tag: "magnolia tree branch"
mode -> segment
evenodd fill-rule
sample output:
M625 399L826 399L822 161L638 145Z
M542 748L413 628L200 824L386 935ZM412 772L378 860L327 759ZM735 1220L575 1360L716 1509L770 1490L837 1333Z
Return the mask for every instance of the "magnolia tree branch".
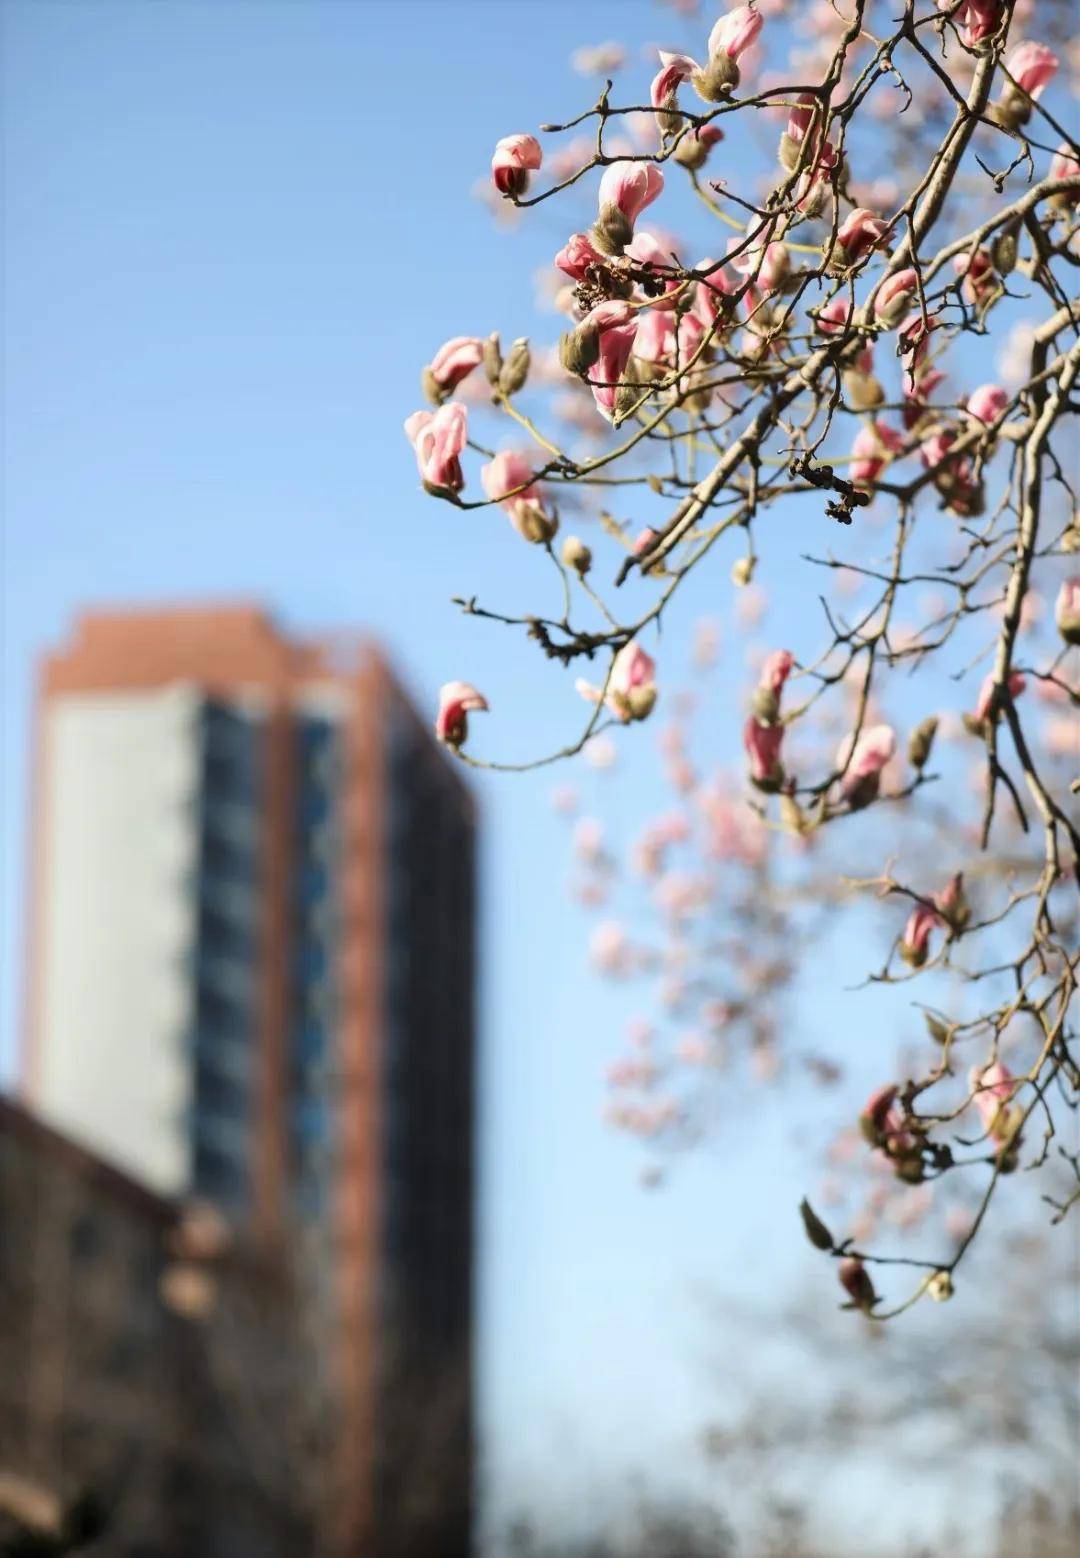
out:
M787 836L818 862L798 901L833 902L823 842L850 838L861 865L831 875L911 906L874 985L948 978L960 993L953 1014L923 1002L932 1058L874 1093L860 1123L873 1157L905 1186L925 1186L962 1171L987 1175L971 1228L947 1259L881 1255L833 1235L807 1206L810 1239L835 1258L851 1305L884 1320L926 1294L943 1299L999 1188L1030 1150L1041 1169L1062 1113L1080 1104L1070 1011L1078 974L1076 899L1080 834L1067 764L1077 756L1080 576L1066 571L1080 547L1073 453L1062 426L1076 408L1080 350L1080 148L1066 130L1061 63L1048 43L1016 38L1010 0L909 1L901 14L863 0L819 8L792 2L766 21L752 3L724 13L693 53L661 53L645 106L614 104L612 80L583 114L543 129L554 150L524 131L499 140L492 163L493 195L520 212L598 197L552 262L567 326L555 351L535 352L523 336L505 353L497 337L452 336L422 372L429 408L405 422L426 491L454 509L499 509L538 558L537 609L511 612L463 593L456 605L488 627L522 634L562 671L599 661L597 678L574 683L587 708L563 745L541 757L495 761L466 749L470 715L488 709L482 690L461 680L444 687L435 727L454 755L476 767L516 771L558 762L655 716L662 679L649 647L685 583L737 539L731 581L744 590L782 543L784 523L827 524L838 545L801 554L824 572L820 630L763 656L742 729L748 805L706 794L676 736L677 790L723 825L738 870L753 870L765 937L789 934L770 853ZM665 888L687 995L717 1003L715 957L732 932L698 925L708 891ZM791 960L777 957L753 995L726 1002L760 1049L765 1008L792 978ZM658 974L671 953L610 942L601 960L609 972ZM873 1261L923 1270L914 1291L885 1306L867 1271ZM936 769L938 725L981 757L974 800L949 757ZM902 756L890 712L902 673L924 711ZM711 245L645 226L643 214L720 227ZM954 681L978 666L983 681L962 719L942 705ZM874 821L886 806L904 870L880 869ZM635 1110L624 1116L652 1133L678 1130L680 1113ZM650 834L650 870L694 833ZM1002 1058L1021 1027L1030 1039L1026 1064L1014 1073ZM597 534L560 536L560 506ZM591 858L593 896L607 893L603 851ZM1038 21L1068 31L1068 15L1048 0ZM993 356L1005 352L1010 383L989 380ZM839 586L853 579L861 596L851 619ZM496 431L478 443L469 418L486 418ZM635 1062L625 1072L635 1086L655 1079ZM1056 589L1052 629L1038 602ZM480 454L480 497L465 464ZM986 896L975 912L964 875ZM771 167L754 150L764 141L776 149ZM813 39L789 63L792 36ZM1043 705L1056 723L1035 729Z

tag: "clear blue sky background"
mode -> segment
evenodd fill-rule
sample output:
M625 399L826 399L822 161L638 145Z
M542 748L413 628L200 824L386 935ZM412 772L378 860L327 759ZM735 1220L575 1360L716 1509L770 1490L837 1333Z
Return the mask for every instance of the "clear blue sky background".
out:
M15 1035L32 665L83 605L238 597L263 601L294 631L362 624L385 641L423 708L449 676L481 683L494 706L476 741L512 757L541 752L579 716L566 680L515 639L461 619L448 602L456 591L525 605L538 559L496 514L459 515L423 497L400 422L418 404L417 371L446 336L500 329L507 340L534 326L528 279L571 229L564 211L500 233L470 191L499 135L577 111L590 88L566 68L572 47L605 39L694 41L666 11L642 3L334 0L8 0L4 7L5 176L3 654L3 1058ZM831 1276L806 1256L790 1221L808 1172L791 1136L822 1123L774 1093L724 1119L717 1140L657 1195L636 1188L640 1151L605 1132L599 1117L601 1067L617 1050L622 1008L585 975L583 918L565 907L565 833L548 804L551 776L484 783L482 1415L489 1510L582 1511L641 1478L651 1487L703 1486L693 1436L729 1395L712 1308L716 1295L735 1295L756 1307L804 1282L811 1311L832 1309ZM726 556L689 605L722 613L730 606ZM615 826L640 814L632 784L606 789ZM854 1093L876 1080L880 1052L855 1059ZM836 1027L829 992L815 991L813 1023Z

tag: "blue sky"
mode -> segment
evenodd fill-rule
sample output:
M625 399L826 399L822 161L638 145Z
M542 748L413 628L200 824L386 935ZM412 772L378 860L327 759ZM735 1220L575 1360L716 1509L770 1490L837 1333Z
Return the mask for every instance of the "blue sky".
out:
M418 404L417 370L448 335L501 330L505 341L534 327L529 277L566 237L572 218L548 208L513 233L499 231L470 192L498 136L577 111L590 89L566 67L573 47L607 38L692 40L667 13L647 4L340 0L10 1L3 7L6 219L3 341L6 396L3 559L3 1058L15 1033L32 667L81 606L209 598L261 600L293 631L360 624L382 639L423 708L450 676L479 682L493 706L476 744L515 758L545 751L579 715L565 680L520 641L462 619L448 603L455 592L527 605L538 559L496 514L456 514L421 494L400 422ZM780 1092L724 1119L717 1140L657 1195L637 1189L640 1152L606 1133L599 1118L601 1068L614 1051L623 1010L585 975L583 918L566 908L565 828L550 810L551 774L480 783L484 820L482 1391L486 1483L495 1509L548 1508L620 1493L639 1474L657 1489L702 1481L693 1436L725 1395L708 1357L717 1340L708 1308L724 1292L756 1305L801 1285L815 1311L835 1304L828 1276L787 1232L808 1171L792 1139L819 1121ZM615 829L640 815L633 761L602 801ZM689 615L730 605L729 556L691 594ZM817 988L810 1023L850 1024L862 1005ZM855 1058L856 1092L877 1078L875 1056Z

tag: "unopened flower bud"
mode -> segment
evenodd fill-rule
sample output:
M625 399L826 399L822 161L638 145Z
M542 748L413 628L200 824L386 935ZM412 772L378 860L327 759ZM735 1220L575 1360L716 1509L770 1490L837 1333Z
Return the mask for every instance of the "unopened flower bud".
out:
M483 347L482 360L486 376L489 383L493 388L497 387L503 364L499 335L494 331L485 341Z
M622 383L615 392L612 423L617 427L625 418L633 412L641 397L640 390L630 383Z
M531 360L528 339L519 338L514 341L498 375L498 389L501 394L508 397L516 393L524 387L530 370Z
M944 1302L950 1300L954 1293L954 1287L950 1273L944 1270L939 1270L930 1279L927 1286L927 1291L932 1300L936 1302Z
M798 164L801 153L801 142L797 141L785 130L781 136L778 148L778 159L782 168L789 172L793 172Z
M851 409L858 411L874 410L884 402L884 391L879 381L871 374L867 374L855 369L848 369L843 374L843 384L846 400Z
M769 686L758 686L754 692L751 704L751 711L755 720L760 724L769 725L775 724L779 717L780 707L780 697L778 692Z
M813 825L795 799L796 798L785 789L780 795L779 812L781 823L787 832L797 837L805 837L813 831Z
M536 503L524 501L517 505L514 516L514 523L520 534L528 541L535 544L542 544L551 540L558 531L558 519L548 514Z
M692 73L690 79L694 88L703 100L713 103L725 101L739 84L740 74L738 63L722 50L710 58L707 64Z
M839 1281L849 1295L854 1306L868 1312L878 1300L872 1281L861 1260L856 1257L848 1257L841 1261L838 1270Z
M1074 576L1063 581L1055 603L1055 624L1063 640L1070 645L1080 645L1080 576Z
M598 361L600 353L600 334L595 326L585 322L574 330L561 336L559 346L559 355L561 364L567 372L581 377Z
M439 383L429 366L424 366L421 375L421 385L424 396L432 405L441 406L447 397L447 393Z
M690 129L680 138L672 154L675 161L690 171L699 171L705 164L713 147L722 137L722 133L717 126L705 125L694 129Z
M606 255L613 256L621 255L626 246L633 238L633 224L620 207L614 204L605 205L589 233L596 248Z
M929 1012L924 1012L924 1019L928 1034L936 1042L943 1045L949 1040L950 1028Z
M799 1208L806 1234L812 1245L816 1248L823 1251L831 1250L834 1246L834 1241L829 1230L812 1209L808 1200L804 1198L801 1202Z
M930 757L939 722L937 716L930 716L925 719L910 733L908 745L908 759L912 766L919 771L923 769Z
M1017 262L1018 250L1017 233L1007 229L998 235L993 244L990 251L994 269L1002 276L1009 275L1014 269Z
M755 563L753 557L748 555L736 560L731 569L731 579L733 584L740 588L749 585L753 575Z
M561 556L563 564L583 577L588 573L592 563L592 555L590 549L577 537L572 535L566 537L561 548Z
M653 711L657 698L657 690L655 684L649 683L631 687L626 695L626 699L631 717L635 720L644 720Z

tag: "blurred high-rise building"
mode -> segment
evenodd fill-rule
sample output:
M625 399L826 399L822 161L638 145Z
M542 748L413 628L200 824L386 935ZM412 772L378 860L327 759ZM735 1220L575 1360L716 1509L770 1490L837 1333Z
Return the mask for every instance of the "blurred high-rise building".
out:
M291 1252L306 1275L308 1312L320 1344L330 1551L451 1557L468 1551L472 1476L472 1342L475 820L470 794L374 648L355 637L299 643L282 636L262 612L247 606L83 615L69 644L44 660L37 709L26 1026L20 1071L21 1097L46 1123L164 1197L210 1200L247 1236Z

